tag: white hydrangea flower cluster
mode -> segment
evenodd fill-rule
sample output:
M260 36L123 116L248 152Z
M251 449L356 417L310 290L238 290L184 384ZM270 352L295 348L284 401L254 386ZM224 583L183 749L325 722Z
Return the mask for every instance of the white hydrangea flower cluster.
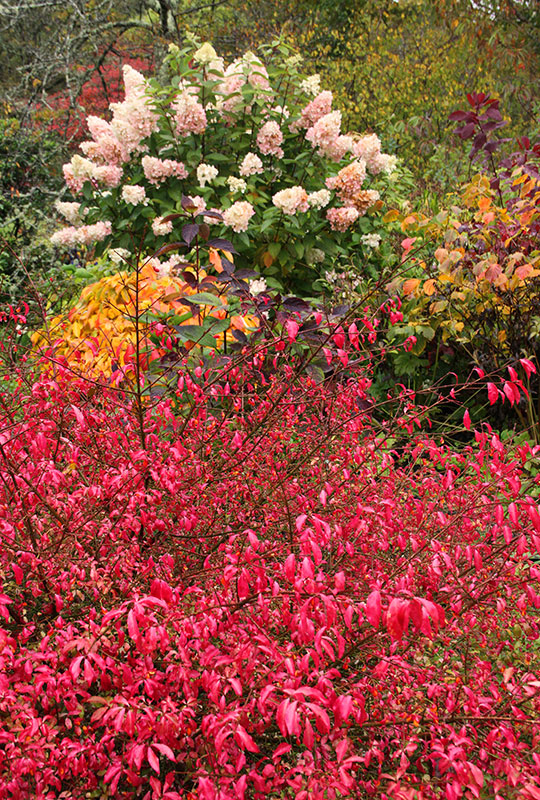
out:
M361 238L362 243L367 247L371 249L377 249L381 242L381 235L374 233L369 234L364 234Z
M272 198L273 204L285 214L290 216L294 215L297 211L304 212L308 210L308 196L304 188L300 186L295 186L290 188L279 191Z
M244 193L247 189L247 184L244 179L233 176L229 176L227 179L227 184L229 188L232 193Z
M249 202L243 201L239 201L235 203L223 213L224 222L236 232L242 232L247 230L249 221L255 212L254 208Z
M163 236L168 234L172 232L173 228L173 224L171 220L164 222L162 217L156 217L152 222L152 229L155 236Z
M72 225L77 226L82 224L80 213L81 204L77 202L63 202L58 200L55 204L56 210Z
M110 260L114 263L118 265L127 263L131 257L131 253L127 249L118 247L117 248L111 249L108 254Z
M201 187L203 187L208 183L210 183L218 176L219 172L215 166L204 163L201 163L197 168L196 173L198 182Z
M321 209L327 206L330 201L331 197L331 192L327 189L321 189L321 190L308 194L307 200L310 207L317 209Z
M249 282L249 287L250 293L254 296L259 295L267 291L268 288L266 280L263 277L258 279L254 279Z
M322 249L318 248L312 248L307 252L306 257L307 263L314 265L323 263L325 259L326 255Z
M313 97L317 96L321 90L321 79L320 74L313 74L303 80L300 84L300 89L306 94Z
M122 198L127 203L135 206L140 204L147 205L149 201L146 195L145 187L134 184L132 185L124 185L122 189Z

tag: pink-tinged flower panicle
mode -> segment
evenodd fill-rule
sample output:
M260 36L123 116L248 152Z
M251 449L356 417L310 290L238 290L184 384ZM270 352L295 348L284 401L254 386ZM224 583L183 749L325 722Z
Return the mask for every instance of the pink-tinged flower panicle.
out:
M366 177L366 165L364 161L360 159L356 159L342 169L336 175L326 179L326 185L328 188L336 191L341 201L347 205L352 204L353 199L361 189Z
M93 163L90 159L86 159L76 154L69 163L63 166L64 177L67 185L74 194L80 193L84 184L87 180L101 183L107 187L114 188L120 184L123 174L123 169L115 165L101 165Z
M347 135L339 135L325 147L321 148L323 155L332 161L337 162L341 161L352 148L353 144L353 140L351 136Z
M64 246L87 245L97 241L101 241L112 233L112 224L108 221L100 221L91 225L82 225L78 227L73 226L64 228L57 231L51 236L51 242L56 245Z
M332 112L332 103L333 99L332 92L326 90L318 94L302 111L300 119L297 124L297 128L303 128L307 129L313 126L323 117Z
M144 155L141 162L146 179L152 184L157 186L171 177L175 177L181 179L186 179L188 175L187 169L183 163L178 161L167 159L161 159L156 157Z
M82 142L80 148L89 158L98 163L106 163L114 165L118 165L128 160L129 156L127 147L120 142L110 123L96 116L89 116L87 122L90 133L92 136L92 141Z
M222 97L221 106L225 111L233 113L243 106L242 88L247 84L262 91L262 95L270 89L268 73L263 63L252 53L248 51L240 58L235 60L225 69L223 81L220 85L218 91Z
M379 138L376 134L368 134L354 141L352 149L353 155L357 158L364 160L371 174L376 175L381 173L390 174L395 170L397 163L397 156L381 153L381 142Z
M284 153L283 149L279 146L283 143L283 135L278 123L274 120L270 120L263 125L259 131L257 137L257 145L260 151L264 155L272 155L282 159Z
M123 185L121 194L124 201L131 205L148 205L148 199L144 187L136 184L128 184L124 186Z
M123 67L125 87L125 100L121 103L113 103L109 106L113 112L113 117L110 126L120 144L128 154L138 151L144 151L145 147L144 140L152 134L158 127L159 115L153 110L151 98L146 81L142 75L128 65Z
M239 169L239 174L244 177L248 177L252 175L263 173L263 164L260 158L255 154L249 151L243 159Z
M189 92L185 91L176 97L170 108L175 112L174 121L176 134L181 137L185 137L191 134L201 134L205 131L207 124L207 119L205 110L201 103L193 96Z
M343 232L350 228L359 217L360 215L356 209L352 207L340 207L329 209L326 215L332 229L338 231Z
M333 143L340 134L341 122L341 111L335 111L326 114L319 119L316 123L307 130L305 139L311 143L313 147L318 147L323 151Z
M305 138L311 143L313 147L317 147L321 154L333 161L338 162L345 156L347 152L351 151L354 145L353 137L349 135L343 135L340 133L341 123L341 112L335 111L323 116L311 127L307 130Z

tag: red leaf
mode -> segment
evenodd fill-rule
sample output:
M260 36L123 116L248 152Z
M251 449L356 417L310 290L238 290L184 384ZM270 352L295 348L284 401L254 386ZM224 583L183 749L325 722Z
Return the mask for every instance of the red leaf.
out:
M286 328L289 342L291 343L295 341L300 327L296 321L292 320L288 320L286 323Z
M147 752L147 759L150 766L154 769L157 774L159 774L160 770L159 760L156 754L151 747L148 747Z
M296 560L295 556L292 552L287 558L284 563L283 571L285 576L288 580L292 582L294 580L296 567Z
M23 578L23 572L21 568L16 564L12 564L12 569L14 574L15 580L17 585L21 585Z
M368 597L366 603L366 617L370 623L372 625L377 628L379 625L381 613L381 596L379 590L374 590Z
M70 666L69 670L74 680L77 680L81 672L81 664L83 660L84 656L76 657Z
M136 615L133 609L128 613L127 623L128 631L130 636L134 639L138 639L139 635L139 630L137 622Z
M468 410L466 410L463 417L463 421L464 427L468 430L472 429L471 428L471 420L470 415Z
M520 363L525 371L528 379L532 373L536 373L536 367L534 363L529 359L524 358L520 359Z
M282 755L291 751L292 747L291 745L287 743L283 743L276 748L273 753L273 758L277 758Z
M488 394L488 398L491 405L495 404L498 400L499 394L498 390L495 384L491 382L487 384Z
M153 747L164 755L172 761L175 762L176 760L175 756L171 748L164 744L158 743L153 743Z
M251 752L258 752L259 748L253 739L247 732L243 726L239 724L234 734L234 737L238 744L246 749Z

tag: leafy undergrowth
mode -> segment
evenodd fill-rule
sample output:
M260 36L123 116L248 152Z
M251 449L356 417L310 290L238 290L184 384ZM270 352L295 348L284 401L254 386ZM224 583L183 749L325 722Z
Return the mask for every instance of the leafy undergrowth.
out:
M182 415L170 399L139 407L129 395L57 371L1 394L0 515L2 593L0 597L0 798L153 798L216 800L247 798L540 798L539 590L540 516L526 466L534 452L526 445L510 454L488 428L474 434L459 454L424 435L405 437L417 411L405 397L392 424L373 422L368 379L361 372L319 385L298 375L284 357L271 378L258 371L262 356L244 353L217 373L186 365L178 380ZM409 442L393 450L390 435Z

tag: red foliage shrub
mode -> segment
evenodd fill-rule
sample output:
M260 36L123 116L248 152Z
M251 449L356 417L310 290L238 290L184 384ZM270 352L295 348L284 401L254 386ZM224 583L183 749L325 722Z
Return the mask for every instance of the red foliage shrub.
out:
M536 482L528 477L529 446L508 452L494 433L479 430L459 453L423 435L406 435L417 413L406 397L393 425L374 421L367 377L361 371L340 382L315 383L296 374L289 360L276 361L276 374L258 391L260 357L245 350L217 377L198 366L179 375L180 415L169 398L138 410L126 395L57 372L2 393L0 451L1 620L0 641L0 798L104 797L221 800L241 798L381 798L540 797L538 636L540 525Z

